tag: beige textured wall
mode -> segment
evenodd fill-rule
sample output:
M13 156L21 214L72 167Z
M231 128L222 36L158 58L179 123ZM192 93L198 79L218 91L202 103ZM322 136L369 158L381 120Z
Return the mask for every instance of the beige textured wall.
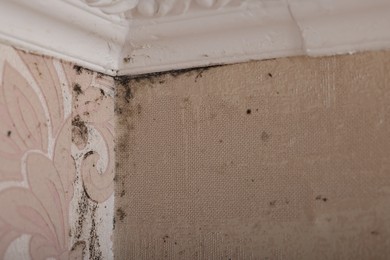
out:
M117 99L116 202L114 241L114 253L117 259L368 259L387 259L390 254L390 52L373 52L345 56L318 58L299 57L264 61L190 71L185 73L171 73L119 82Z

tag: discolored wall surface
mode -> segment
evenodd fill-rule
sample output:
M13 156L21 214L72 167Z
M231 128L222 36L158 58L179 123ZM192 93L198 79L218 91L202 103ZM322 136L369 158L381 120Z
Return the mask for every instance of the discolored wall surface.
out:
M116 115L116 154L114 252L115 259L386 259L390 253L390 140L390 52L371 52L360 54L321 58L295 57L157 75L135 79L120 78L117 82Z

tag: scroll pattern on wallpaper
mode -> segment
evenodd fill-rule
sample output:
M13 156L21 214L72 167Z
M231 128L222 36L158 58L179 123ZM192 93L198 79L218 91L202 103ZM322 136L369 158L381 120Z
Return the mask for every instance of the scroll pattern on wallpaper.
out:
M112 78L49 58L22 52L9 47L0 45L0 238L0 259L108 259L112 258L112 229L114 160L113 133L114 129L113 110L114 83Z

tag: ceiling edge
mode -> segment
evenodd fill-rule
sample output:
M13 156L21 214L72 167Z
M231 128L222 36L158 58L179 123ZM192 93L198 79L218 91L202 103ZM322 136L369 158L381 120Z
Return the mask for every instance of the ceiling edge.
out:
M386 0L226 0L169 1L172 5L162 13L162 7L153 5L153 0L123 0L119 1L105 0L90 0L86 3L80 0L2 0L0 4L0 41L33 52L52 56L75 63L81 66L110 75L133 75L204 66L300 55L318 56L340 54L368 50L386 49L390 47L390 3Z

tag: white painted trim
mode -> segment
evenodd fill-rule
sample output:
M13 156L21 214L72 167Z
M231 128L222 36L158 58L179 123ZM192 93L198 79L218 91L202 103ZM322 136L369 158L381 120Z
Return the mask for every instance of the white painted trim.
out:
M0 4L0 40L7 43L27 50L57 57L97 71L112 75L137 74L193 67L307 54L313 56L338 54L366 50L386 49L390 47L390 1L386 0L172 0L168 1L144 0L1 0Z
M82 8L65 1L55 0L0 0L0 39L4 42L34 52L52 56L73 62L91 69L113 75L116 73L119 55L127 33L127 25L101 16L86 8Z

